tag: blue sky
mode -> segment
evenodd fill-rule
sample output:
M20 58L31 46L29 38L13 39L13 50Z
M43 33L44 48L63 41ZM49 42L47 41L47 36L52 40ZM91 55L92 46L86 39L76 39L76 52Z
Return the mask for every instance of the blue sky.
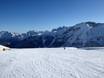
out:
M88 21L103 22L104 22L104 0L0 0L0 31L5 30L7 30L13 32L25 32L29 30L37 30L35 31L44 30L49 30L53 28L57 28L57 27L66 25L69 26L82 22Z

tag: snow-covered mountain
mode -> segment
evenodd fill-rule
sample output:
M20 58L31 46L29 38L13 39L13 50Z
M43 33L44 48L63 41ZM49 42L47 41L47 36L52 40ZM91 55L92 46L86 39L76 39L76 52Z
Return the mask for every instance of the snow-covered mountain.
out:
M87 22L83 22L85 23L81 23L74 26L70 28L69 29L66 34L69 38L68 39L65 44L66 46L70 46L69 44L71 44L71 46L75 46L79 45L77 46L104 46L104 24L102 23Z
M97 46L104 46L104 23L87 22L82 22L84 23L80 23L70 27L60 27L56 29L54 29L51 31L43 31L45 32L41 31L42 32L29 31L26 33L19 34L17 33L13 33L5 31L1 31L0 34L0 44L2 44L6 45L10 47L22 48L26 48L43 47L54 47L69 46L80 47Z

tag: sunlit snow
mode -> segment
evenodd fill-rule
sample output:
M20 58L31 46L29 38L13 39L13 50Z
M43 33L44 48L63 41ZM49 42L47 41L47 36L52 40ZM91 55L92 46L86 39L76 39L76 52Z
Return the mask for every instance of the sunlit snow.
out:
M103 48L99 49L95 48L93 49L89 48L91 49L86 48L86 49L69 48L63 49L65 48L43 48L45 49L39 48L41 49L13 49L6 51L2 53L0 53L0 78L104 78L104 50Z

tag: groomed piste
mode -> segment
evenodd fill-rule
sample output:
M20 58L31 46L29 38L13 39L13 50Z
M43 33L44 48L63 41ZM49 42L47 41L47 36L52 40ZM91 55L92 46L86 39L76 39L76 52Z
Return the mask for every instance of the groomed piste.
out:
M41 48L37 49L14 49L8 50L2 53L0 53L0 78L104 78L104 49L94 49L88 50L84 49L70 48L42 48L44 49Z

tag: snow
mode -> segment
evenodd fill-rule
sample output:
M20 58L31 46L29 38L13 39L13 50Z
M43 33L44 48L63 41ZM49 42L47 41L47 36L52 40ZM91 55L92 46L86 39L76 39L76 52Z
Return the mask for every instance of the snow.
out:
M35 49L13 49L9 50L4 53L0 53L0 78L104 78L104 48L99 49L97 48L96 50L96 47L91 49L92 50L87 50L84 48L79 49L75 48L69 48L67 47L64 51L64 48L47 48L41 49L43 48Z
M74 30L77 30L75 31L68 32L68 34L69 38L68 36L69 40L68 38L67 41L65 43L66 46L70 45L68 44L78 43L82 43L83 46L89 45L87 44L92 41L94 42L95 40L95 42L101 44L99 45L103 45L104 43L103 44L104 38L104 24L95 23L94 25L87 24L86 22L78 24L74 26L73 25ZM94 44L95 46L97 45L95 44ZM92 44L94 43L89 43Z
M8 49L10 48L0 45L0 48L4 48Z
M87 25L86 23L87 27L89 27L89 29L94 28L88 24Z

